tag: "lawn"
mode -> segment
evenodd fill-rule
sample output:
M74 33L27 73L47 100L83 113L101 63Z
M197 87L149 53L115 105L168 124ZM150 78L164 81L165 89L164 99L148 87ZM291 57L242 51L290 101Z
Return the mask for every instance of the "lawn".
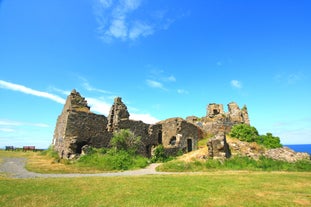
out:
M218 171L198 174L168 175L145 176L123 177L98 177L64 178L32 179L18 179L0 178L0 206L93 206L194 206L306 206L311 206L311 173L307 172L276 172Z
M213 171L197 173L182 173L171 175L156 175L124 177L90 177L66 178L11 179L0 174L0 206L67 206L159 206L163 207L168 206L276 206L311 206L311 172L294 172L230 170L220 170L214 169ZM46 157L34 152L8 152L0 151L0 162L2 157L27 157L29 161L27 165L34 169L40 169L47 172L52 173L54 168L59 168L55 171L62 172L69 172L74 169L71 165L66 165L59 163L54 163Z

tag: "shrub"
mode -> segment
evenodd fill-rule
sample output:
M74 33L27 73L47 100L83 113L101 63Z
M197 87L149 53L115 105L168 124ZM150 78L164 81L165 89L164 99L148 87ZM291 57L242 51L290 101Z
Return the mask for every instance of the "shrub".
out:
M257 130L256 128L249 125L243 124L239 124L234 126L233 126L230 132L230 136L236 138L240 139L242 141L251 142L255 142L257 139L259 135Z
M278 137L273 136L272 133L266 133L266 135L260 135L255 127L244 124L240 124L232 127L232 128L229 135L234 138L237 138L242 141L251 142L255 142L264 146L267 148L277 148L282 147L282 144L280 142L280 138Z
M148 163L148 159L139 155L135 155L127 151L123 150L119 150L117 151L113 149L108 150L106 149L97 149L99 150L94 150L94 153L82 156L81 156L77 162L77 166L78 165L82 167L89 167L101 170L111 171L112 170L125 170L146 167Z
M268 148L277 148L282 147L281 143L280 142L280 138L278 137L273 136L272 133L266 133L266 135L261 135L259 138L259 143L263 145Z
M139 136L136 137L135 134L128 129L121 129L121 130L114 133L113 137L110 142L111 146L117 151L127 151L134 154L137 152L138 148L141 144L141 137Z
M164 146L162 145L158 145L154 150L154 152L152 153L154 153L151 159L151 162L166 162L172 159L172 158L167 156L165 152Z

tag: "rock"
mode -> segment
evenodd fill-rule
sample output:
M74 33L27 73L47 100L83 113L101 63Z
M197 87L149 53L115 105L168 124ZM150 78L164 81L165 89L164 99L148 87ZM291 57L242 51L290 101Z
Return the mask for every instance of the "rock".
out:
M91 146L87 145L84 145L81 150L81 155L85 155L90 154L90 153L92 150Z
M289 162L294 162L305 159L310 160L310 154L306 153L296 152L291 149L287 147L281 147L283 148L270 149L265 152L264 155L265 156L272 159L277 160L279 160Z
M229 145L227 144L226 137L224 133L220 133L216 135L215 136L215 137L211 139L207 142L208 152L208 157L215 159L222 159L229 158L231 155L230 148L229 150Z
M241 141L237 139L229 139L228 142L229 146L231 150L232 156L244 156L252 158L257 160L258 159L264 154L265 150L263 147L256 143L252 142L253 143L245 142Z

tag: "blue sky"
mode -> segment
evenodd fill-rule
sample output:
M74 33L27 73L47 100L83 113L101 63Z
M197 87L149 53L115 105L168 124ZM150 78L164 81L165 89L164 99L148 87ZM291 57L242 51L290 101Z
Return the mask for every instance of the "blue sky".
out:
M0 147L7 145L21 146L30 144L44 149L50 145L57 117L61 112L64 101L71 90L75 88L86 98L93 112L107 115L114 97L121 96L127 105L132 118L151 123L171 117L205 116L207 103L220 103L225 105L234 100L241 106L247 104L251 123L262 134L269 132L280 137L283 144L311 144L311 21L311 2L307 0L253 0L203 0L199 1L181 0L59 0L33 1L1 0L0 5L0 86L1 102L0 125Z

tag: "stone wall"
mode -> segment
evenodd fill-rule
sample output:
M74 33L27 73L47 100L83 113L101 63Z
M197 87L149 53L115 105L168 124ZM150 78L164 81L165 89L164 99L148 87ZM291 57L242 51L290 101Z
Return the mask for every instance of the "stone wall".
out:
M199 137L200 133L199 134L200 129L196 126L192 124L181 118L176 117L178 118L171 118L160 122L158 123L162 125L162 143L164 147L164 148L168 149L172 148L176 148L180 149L184 152L189 152L197 149Z
M229 133L233 125L238 124L250 124L247 108L245 105L241 110L239 107L235 102L232 102L228 104L228 112L225 112L222 104L217 104L213 103L208 105L207 108L207 112L205 117L201 117L201 118L193 116L190 116L186 118L187 121L196 125L201 128L204 133L206 134L215 135L219 133Z
M109 143L112 136L106 129L108 123L107 119L104 115L100 115L92 113L89 108L85 99L77 92L74 89L67 98L66 102L62 111L57 120L56 126L54 131L53 142L54 149L58 152L60 157L65 158L72 158L77 154L81 154L81 148L85 145L90 145L94 147L107 147Z

